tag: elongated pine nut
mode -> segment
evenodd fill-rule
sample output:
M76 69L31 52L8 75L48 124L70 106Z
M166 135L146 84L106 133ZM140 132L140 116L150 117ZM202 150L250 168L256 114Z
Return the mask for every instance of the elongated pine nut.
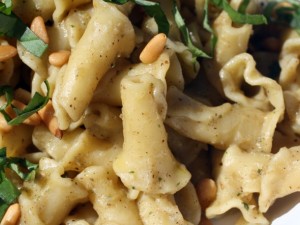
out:
M44 19L40 16L36 16L32 21L30 28L35 34L47 44L49 43L49 39L48 35L44 21Z
M7 60L17 55L17 50L14 46L8 45L0 45L0 62L6 61Z
M49 63L55 66L60 67L67 63L69 59L71 52L66 50L61 50L63 51L53 52L53 53L49 55Z
M196 189L200 204L203 211L215 200L217 191L217 188L214 180L207 178L201 179L197 186Z
M146 64L152 63L157 60L157 59L163 51L166 44L167 38L165 34L163 33L159 33L152 38L144 48L141 53L139 59L140 57L141 62L145 63Z
M6 212L1 222L1 225L16 225L21 215L21 212L20 205L17 203L10 205Z
M51 133L58 138L61 139L63 135L63 132L59 129L58 125L58 121L56 117L55 116L55 112L51 100L49 100L49 101L46 105L46 106L39 110L38 113L40 116L42 120L48 128Z

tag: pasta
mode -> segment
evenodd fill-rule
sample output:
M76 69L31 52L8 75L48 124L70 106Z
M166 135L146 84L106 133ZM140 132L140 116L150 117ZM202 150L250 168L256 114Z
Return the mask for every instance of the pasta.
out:
M8 223L4 214L9 212L14 215L19 225L193 225L212 223L235 207L239 219L232 224L266 225L271 223L266 215L276 200L300 191L300 182L296 178L300 176L300 101L299 86L300 26L285 18L299 17L300 3L290 0L286 1L202 0L177 1L169 0L148 1L140 0L50 0L46 3L39 0L16 1L4 0L0 2L0 215L3 224ZM20 215L9 207L16 203L21 211ZM210 185L204 185L207 180Z

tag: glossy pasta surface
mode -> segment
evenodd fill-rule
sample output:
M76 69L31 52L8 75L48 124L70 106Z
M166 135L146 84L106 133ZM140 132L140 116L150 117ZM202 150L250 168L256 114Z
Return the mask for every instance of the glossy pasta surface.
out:
M277 199L300 191L300 91L300 37L295 28L271 23L258 25L253 22L237 23L228 11L228 7L238 14L262 16L268 1L250 1L242 14L241 5L248 1L237 0L223 1L194 0L182 1L163 0L155 1L53 0L46 1L36 0L16 1L12 2L12 12L48 45L41 57L33 55L19 38L0 36L0 88L8 86L13 90L13 101L3 94L0 99L0 148L6 147L7 157L23 158L38 165L34 179L22 181L8 168L4 173L16 186L20 193L14 202L19 204L21 212L16 225L198 225L211 224L214 219L235 208L240 216L237 225L270 224L265 214ZM24 108L34 98L35 92L48 97L47 102L31 116L18 125L10 124L5 115L14 116L13 111L17 105ZM169 26L166 34L161 22L165 16ZM13 46L8 55L4 56L3 46ZM286 1L284 7L298 7L297 3ZM144 57L139 57L143 49L147 50ZM43 24L34 24L35 19ZM151 11L146 5L152 4Z

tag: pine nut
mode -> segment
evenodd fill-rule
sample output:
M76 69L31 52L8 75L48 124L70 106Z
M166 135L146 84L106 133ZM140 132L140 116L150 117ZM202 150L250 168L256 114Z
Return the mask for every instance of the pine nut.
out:
M20 205L17 203L10 205L6 212L1 222L1 225L16 225L21 215L21 212Z
M57 118L55 116L55 112L51 101L50 99L46 106L39 110L38 113L42 120L48 128L51 133L58 138L61 139L63 135L63 132L59 129L58 122Z
M62 51L55 52L49 55L49 63L55 66L60 67L67 63L69 59L71 52L66 50L62 50Z
M30 29L42 40L47 44L49 43L49 39L46 28L43 18L40 16L38 16L34 18L31 24Z
M214 180L207 178L201 179L197 186L197 188L196 188L199 200L202 210L204 210L214 201L216 197L217 189L216 184Z
M165 34L163 33L159 33L152 38L144 48L139 57L141 61L142 62L146 64L152 63L157 60L157 59L163 51L166 44L167 38Z
M14 46L8 45L1 45L0 48L0 62L6 61L7 60L17 55L17 50Z

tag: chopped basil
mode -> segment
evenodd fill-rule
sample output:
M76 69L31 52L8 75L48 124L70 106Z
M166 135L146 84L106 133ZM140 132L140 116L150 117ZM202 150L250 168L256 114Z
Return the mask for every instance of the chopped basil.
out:
M38 165L30 162L25 159L21 158L11 157L6 157L6 148L1 148L0 151L0 220L1 220L9 206L16 201L20 193L19 189L13 184L13 182L6 177L5 170L9 168L17 174L21 179L26 180L34 179L35 175Z
M243 0L240 5L238 9L238 12L244 14L246 13L246 10L250 2L250 0Z
M3 14L9 15L11 14L12 6L12 1L10 0L4 0L4 2L0 2L0 12L5 13Z
M5 94L7 102L6 104L5 104L0 107L0 112L4 117L9 125L18 125L22 123L23 121L46 105L49 100L49 85L48 81L44 82L47 88L47 95L43 96L37 92L36 92L31 100L26 107L22 110L19 109L12 104L13 94L12 89L7 86L0 87L0 96L4 95ZM5 111L5 109L9 106L11 106L17 116L15 118L11 118Z
M270 23L275 23L280 24L284 26L288 26L296 30L299 35L300 33L300 2L295 0L287 0L286 3L288 4L283 4L281 5L279 4L283 2L278 0L276 1L269 1L265 8L264 7L263 13Z
M253 15L245 13L242 13L233 9L230 5L227 0L210 0L213 4L227 12L231 19L234 23L245 24L251 24L255 25L266 24L267 22L266 18L262 15ZM242 11L245 9L239 9ZM247 4L245 3L244 3L245 5Z
M24 24L20 18L18 18L15 14L11 12L12 5L11 1L6 0L5 2L0 4L0 36L5 36L18 39L20 42L25 48L27 50L34 55L38 57L41 57L47 48L49 46L45 43L36 35Z
M193 43L191 38L190 33L183 19L177 6L176 1L173 1L173 12L175 20L176 23L182 35L184 42L187 46L189 50L193 55L195 57L199 57L210 58L210 56L208 55L203 51L196 47Z
M130 1L135 3L138 5L142 6L147 14L152 17L153 17L156 22L158 26L158 32L161 33L165 33L167 36L169 32L169 27L170 27L169 23L165 14L161 8L159 3L150 1L142 0L104 0L104 1L113 3L118 4L124 4Z

